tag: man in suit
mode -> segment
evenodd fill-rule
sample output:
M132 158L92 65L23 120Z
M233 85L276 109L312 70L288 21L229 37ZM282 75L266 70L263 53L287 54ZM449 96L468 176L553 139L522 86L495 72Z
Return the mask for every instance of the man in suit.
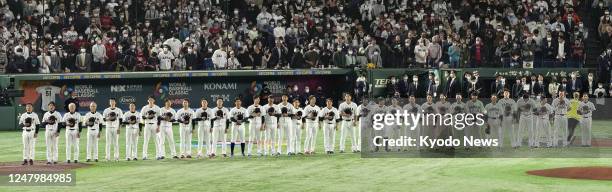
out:
M495 82L494 81L491 85L491 93L495 94L499 97L503 97L503 91L508 88L508 86L506 82L506 80L503 76L499 75L498 77L497 75Z
M571 73L570 77L572 78L569 81L568 88L567 92L569 93L580 92L582 91L582 81L580 81L575 73Z
M421 95L418 91L419 86L418 85L418 77L417 75L413 75L413 77L412 81L408 86L407 95L414 95L418 98L420 98L422 94Z
M446 94L444 95L455 95L460 92L459 88L458 81L456 78L456 75L454 71L450 71L448 80L447 81L444 93Z
M285 68L289 66L286 66L286 65L288 58L288 50L284 45L282 42L278 41L275 43L275 47L271 50L271 58L268 65L269 68Z
M82 47L81 46L80 52L76 57L75 65L76 67L77 72L88 72L91 70L91 66L93 61L92 55L91 54L86 52L86 48Z
M542 74L538 75L537 80L533 86L533 92L535 96L540 95L544 97L547 97L548 95L547 91L548 89L547 85L544 81L544 78Z
M437 95L437 90L438 82L437 84L433 73L429 73L428 78L426 90L427 95L431 95L435 98L436 98L438 94Z
M411 94L408 94L408 88L410 85L409 78L408 74L404 74L402 79L398 84L398 86L401 96L406 98Z

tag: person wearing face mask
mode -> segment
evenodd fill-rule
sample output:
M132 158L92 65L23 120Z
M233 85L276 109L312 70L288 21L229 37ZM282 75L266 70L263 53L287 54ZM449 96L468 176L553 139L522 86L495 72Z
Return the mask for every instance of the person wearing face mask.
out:
M397 82L398 90L400 94L400 96L405 98L409 96L410 95L408 91L408 89L410 85L409 75L408 74L404 74L402 77L402 79Z
M413 95L417 97L417 98L421 98L423 96L421 95L423 94L419 93L419 89L421 89L421 88L418 81L419 81L418 77L417 75L413 75L412 78L412 80L408 86L406 92L408 96L411 95Z
M91 68L91 72L100 72L101 70L102 65L105 65L107 57L106 53L106 49L102 43L102 40L99 38L96 39L96 44L92 46L91 50L92 52L93 60Z
M582 82L583 81L579 80L576 73L572 72L570 76L570 81L569 79L567 87L568 86L566 90L568 93L581 92L583 91L582 88L583 87Z
M347 68L346 53L345 53L340 45L338 45L335 51L332 56L333 63L334 67Z
M419 40L419 43L415 46L414 51L415 57L415 61L418 67L421 67L426 68L427 57L428 53L427 45L426 45L424 40Z
M584 81L584 85L586 86L583 92L586 91L586 92L590 97L594 97L594 92L597 87L597 84L594 78L594 74L591 72L589 73L588 73L587 77Z
M599 82L597 86L597 87L594 92L595 102L598 105L605 105L605 101L606 91L604 87L603 83Z
M548 91L547 85L544 81L544 79L543 75L539 74L537 77L537 80L534 82L533 87L533 91L534 95L540 95L545 97L549 97L548 96L547 90Z
M460 88L458 80L457 81L455 71L450 71L448 75L448 78L445 85L446 86L444 89L444 94L448 96L453 96L460 92Z
M159 69L160 70L165 70L163 71L171 70L172 68L172 62L175 58L174 55L170 50L169 46L164 46L163 51L158 54L157 57L158 57L160 62Z
M79 54L76 57L75 64L75 68L76 72L90 72L91 70L92 65L93 61L92 55L89 53L87 53L87 51L85 47L81 47L79 50Z

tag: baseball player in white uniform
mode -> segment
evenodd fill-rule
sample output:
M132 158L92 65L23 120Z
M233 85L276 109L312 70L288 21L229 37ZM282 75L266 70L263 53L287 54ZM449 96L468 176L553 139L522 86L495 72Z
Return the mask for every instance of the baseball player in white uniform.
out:
M396 123L393 124L385 126L385 132L384 137L389 139L392 138L399 138L401 135L401 126ZM403 110L399 103L399 100L396 98L391 98L391 105L387 106L388 111L389 109L389 114L395 114ZM401 151L401 147L399 146L392 146L393 150ZM390 151L388 147L386 151Z
M23 166L28 164L33 165L33 160L35 156L35 141L37 137L40 123L39 118L37 114L33 112L33 108L31 102L26 105L26 112L20 115L19 120L19 124L22 128L23 153Z
M175 122L176 112L172 107L172 100L166 99L164 103L164 107L160 109L159 121L158 122L160 129L159 137L161 146L160 151L161 156L157 156L157 160L165 159L165 143L167 140L170 150L170 154L174 159L178 159L174 140L173 131L173 122Z
M306 134L304 144L304 154L314 154L315 150L315 146L317 137L317 132L319 128L319 115L321 110L319 106L316 106L316 97L312 95L308 97L308 105L304 109L304 114L303 118L305 119L305 126Z
M133 160L137 161L137 155L138 137L142 131L140 125L141 118L141 114L136 110L136 106L133 102L129 104L129 111L123 113L122 119L122 123L125 124L126 146L126 151L125 149L126 157L127 161Z
M74 163L78 163L79 155L79 144L81 128L80 124L81 120L81 116L80 113L76 112L76 106L74 103L70 103L68 107L70 112L64 114L62 121L65 125L66 129L65 137L66 135L66 155L67 163L71 163L71 160L74 160ZM74 159L72 153L74 149Z
M195 112L189 106L189 99L183 99L182 104L183 107L177 111L176 120L179 124L180 146L179 145L180 158L191 158L191 146L193 127L193 119L195 116Z
M581 144L583 147L587 147L591 146L591 140L592 140L591 136L592 116L592 112L596 110L595 106L594 105L590 100L589 102L589 97L588 93L583 93L582 100L583 101L579 103L579 106L577 111L582 117L580 120L580 126L582 130L581 137Z
M248 107L246 116L248 117L249 121L249 141L247 149L247 155L250 156L252 155L252 148L254 143L258 144L257 145L257 153L260 157L262 154L262 150L264 143L264 133L262 129L263 128L263 124L262 116L263 108L260 104L260 99L258 96L254 96L253 99L254 104Z
M559 97L554 99L552 103L552 106L554 110L555 117L554 117L553 140L553 146L558 146L560 140L562 140L562 145L567 146L569 141L565 138L568 138L568 123L567 112L570 108L570 101L566 97L564 90L559 90ZM562 137L560 139L559 136L561 133Z
M517 147L520 145L519 144L516 140L516 136L514 135L518 134L518 127L515 123L516 119L515 115L517 110L517 106L515 101L511 98L510 91L506 88L503 93L504 98L500 99L499 103L501 106L503 111L502 122L502 130L508 130L510 134L511 146L513 147ZM500 145L501 146L504 142L503 137L500 137L503 139L499 141Z
M211 142L211 133L213 132L210 119L213 115L212 116L212 111L208 106L208 101L202 97L201 102L201 107L196 110L194 119L197 123L198 129L198 159L204 156L203 152L204 144L206 147L206 155L208 156L210 155L212 143Z
M227 157L226 150L227 132L228 126L227 126L229 114L229 110L223 106L223 98L216 98L216 107L211 110L211 112L215 116L211 118L213 129L211 140L212 140L211 149L211 157L216 157L216 145L220 139L222 140L221 151L223 157Z
M292 118L293 124L292 123L293 130L291 147L292 151L291 152L295 154L303 154L301 151L301 138L303 126L303 122L304 112L302 108L300 106L300 102L298 99L294 99L293 102L293 109L294 109Z
M417 122L412 122L412 118L408 118L408 120L410 124L405 126L404 129L404 136L407 136L412 138L419 139L420 131L418 124L418 120ZM404 104L403 110L407 111L410 114L414 116L418 115L421 111L420 106L416 103L416 99L414 95L410 95L412 96L409 96L409 101L410 102L405 105ZM415 130L410 130L415 123L417 123ZM407 150L407 147L404 147L404 150Z
M517 100L517 106L519 106L519 127L518 132L514 136L516 146L513 147L518 147L522 146L523 134L525 130L529 130L529 146L532 146L535 141L535 137L533 136L534 126L533 110L536 105L535 101L530 98L528 93L524 93L522 98Z
M274 103L274 98L269 95L267 104L262 107L266 113L263 117L264 124L263 125L265 132L264 140L265 138L264 147L264 155L268 154L269 149L271 149L271 154L276 154L276 147L275 149L276 140L274 140L278 131L278 116L277 116L280 111Z
M144 130L143 153L142 157L144 161L148 159L148 149L149 141L151 137L155 140L155 145L156 157L161 156L160 152L161 152L160 148L162 147L159 136L160 129L158 125L158 118L157 118L160 113L160 109L155 103L155 99L153 96L149 96L147 105L143 106L140 112L142 116L142 121L144 124Z
M239 141L241 148L241 152L242 156L245 156L244 149L245 151L245 124L247 121L247 110L243 107L240 99L236 97L235 102L235 107L231 108L229 115L231 123L231 135L230 152L230 156L233 157L234 153L235 143Z
M292 104L288 102L288 96L284 93L281 98L282 101L277 106L280 112L278 120L278 131L276 135L278 137L276 138L277 144L277 149L276 154L279 155L282 153L282 149L283 137L286 137L287 154L292 156L292 150L290 144L292 141L292 137L289 137L292 135L293 131L292 125L293 123L291 118L293 114L292 114L294 109Z
M172 62L175 58L174 54L169 50L168 46L166 46L162 49L164 50L158 54L158 57L160 61L159 69L165 71L172 69Z
M484 131L489 133L486 134L490 135L490 138L498 139L499 147L503 147L503 132L501 120L502 114L502 105L498 101L497 95L492 93L491 98L491 103L487 104L485 107L486 114L487 120L487 124L488 128Z
M119 161L119 139L121 119L123 115L123 111L120 108L116 107L116 102L115 98L109 98L109 107L104 110L103 114L106 127L105 137L106 141L105 150L105 158L107 161L111 160L111 146L114 150L113 157L115 161Z
M324 144L325 150L327 154L332 154L334 153L335 143L335 133L337 124L337 120L340 120L340 115L338 111L334 106L333 108L333 102L331 98L327 98L329 99L326 99L326 107L322 108L321 111L320 115L320 119L322 119L324 132Z
M546 143L546 147L552 147L553 142L552 135L553 133L551 129L550 122L550 117L553 113L553 109L551 105L547 103L547 98L540 98L540 103L536 111L536 129L537 131L535 144L536 145L532 147L539 147L541 143Z
M362 102L358 107L356 111L356 113L358 120L357 134L357 150L355 151L360 152L361 150L361 137L362 129L366 128L370 125L369 118L371 106L369 102L365 97Z
M355 116L356 118L357 105L352 101L352 97L350 94L346 93L344 97L344 101L339 105L338 110L340 113L340 117L341 121L340 126L340 145L339 147L340 153L344 153L346 138L350 132L351 135L351 148L352 152L357 152L358 148L357 143L357 130L355 129L356 125Z
M87 139L86 158L86 162L91 162L93 156L94 161L98 163L98 143L100 136L102 127L101 124L103 120L103 115L97 112L97 105L94 101L89 105L90 111L86 113L83 119L83 125L87 130Z
M60 126L62 117L59 112L56 111L56 106L54 102L51 102L47 105L49 110L43 116L42 125L45 129L45 139L46 149L47 165L57 164L58 160L58 139L60 131Z

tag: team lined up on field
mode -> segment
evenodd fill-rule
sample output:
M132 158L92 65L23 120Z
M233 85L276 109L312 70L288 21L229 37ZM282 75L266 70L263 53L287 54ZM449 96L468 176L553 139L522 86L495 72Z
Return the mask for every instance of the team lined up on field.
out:
M386 125L382 130L366 129L367 138L378 139L374 142L368 142L370 151L380 151L380 147L375 144L382 144L386 151L399 150L406 150L410 147L394 146L389 147L387 138L396 139L402 136L414 138L422 138L419 136L428 136L433 139L445 139L451 136L455 137L463 135L476 139L485 138L499 139L499 147L503 147L504 133L509 133L511 147L517 148L523 145L524 134L527 133L529 147L549 147L568 146L575 138L573 128L568 127L568 117L573 118L580 117L581 137L581 146L591 146L591 135L592 113L595 109L594 103L590 102L586 92L579 101L580 94L575 92L573 100L567 99L565 91L561 90L556 98L549 104L547 98L538 96L533 97L526 93L516 100L512 99L508 89L503 91L503 98L499 99L496 94L492 95L489 102L486 106L479 99L477 93L472 93L469 100L464 102L461 94L457 94L454 102L447 101L446 95L441 94L435 103L432 96L428 95L425 103L418 105L414 95L410 96L408 102L402 106L397 98L392 98L388 103L386 99L378 99L376 103L372 102L365 107L371 115L364 117L373 118L373 114L395 114L403 110L411 114L423 114L420 119L430 121L426 123L416 122L408 117L408 126L400 125ZM459 130L452 125L443 125L438 118L424 118L429 114L462 114L484 114L485 125L481 126L475 124L467 125ZM372 127L372 119L363 122L365 127ZM417 124L416 130L410 130L413 124Z
M125 159L129 161L137 159L139 136L144 135L143 139L142 160L149 159L148 149L149 141L154 139L156 160L166 159L165 143L169 144L169 157L176 158L192 158L192 134L197 134L197 157L207 156L211 158L217 156L217 143L221 141L221 156L227 157L227 137L230 136L230 156L234 156L235 145L240 145L242 156L263 155L279 155L314 154L318 130L323 129L325 151L329 154L333 153L335 144L335 131L341 127L340 152L344 152L345 140L348 134L352 135L351 151L360 152L360 128L356 128L359 115L355 111L363 111L352 100L351 95L345 93L345 100L336 109L331 98L326 100L326 106L320 107L316 105L316 97L310 96L305 107L301 109L299 100L288 101L288 95L282 95L280 103L275 104L274 97L268 97L267 104L261 106L259 97L253 97L253 105L244 108L240 99L234 100L234 107L230 109L224 107L223 99L217 98L215 107L209 107L206 99L201 99L199 109L191 109L189 99L183 99L182 108L177 111L173 109L171 100L166 100L163 107L156 106L154 97L148 97L148 103L138 111L134 103L130 103L128 112L124 112L117 106L114 98L109 99L109 107L102 113L97 112L97 103L91 103L89 112L83 115L76 111L76 106L72 102L68 107L69 111L62 116L56 109L54 102L48 104L49 111L45 113L40 121L31 104L27 104L25 113L21 115L19 123L23 130L23 164L33 164L35 143L40 128L45 129L45 144L47 148L47 164L58 164L58 138L62 129L64 129L66 141L66 163L79 162L79 141L83 130L87 129L87 145L86 156L87 162L98 161L98 141L104 129L106 137L105 160L119 160L119 135L123 127L126 137ZM180 145L178 154L175 145L173 124L179 124ZM245 138L245 131L249 131L249 139ZM302 133L306 136L302 147Z

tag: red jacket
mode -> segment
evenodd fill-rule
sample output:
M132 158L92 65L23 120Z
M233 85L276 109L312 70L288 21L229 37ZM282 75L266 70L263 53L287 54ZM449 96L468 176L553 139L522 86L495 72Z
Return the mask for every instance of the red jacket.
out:
M106 50L106 55L110 63L115 62L117 58L116 57L117 49L115 45L113 44L107 43L104 45Z

